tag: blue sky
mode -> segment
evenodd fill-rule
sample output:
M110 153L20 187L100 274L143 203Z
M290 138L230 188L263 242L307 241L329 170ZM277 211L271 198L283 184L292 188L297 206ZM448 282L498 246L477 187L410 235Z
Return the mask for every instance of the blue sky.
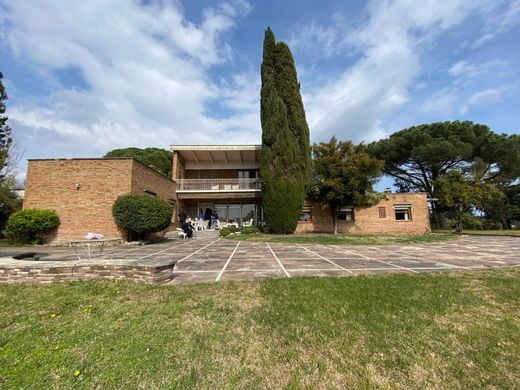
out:
M467 119L487 124L496 132L518 133L520 129L520 0L432 0L358 1L170 1L164 0L132 1L120 0L66 1L50 0L18 1L0 0L0 68L9 97L7 104L8 114L21 158L18 178L23 181L27 158L101 156L110 149L128 146L166 146L176 143L260 143L259 102L259 73L264 29L270 25L278 39L287 42L293 51L313 142L326 141L334 134L341 139L370 142L412 125L444 120Z

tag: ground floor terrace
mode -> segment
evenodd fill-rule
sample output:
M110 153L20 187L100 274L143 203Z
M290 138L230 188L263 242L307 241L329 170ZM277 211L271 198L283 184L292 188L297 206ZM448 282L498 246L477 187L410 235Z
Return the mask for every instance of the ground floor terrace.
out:
M117 247L112 259L79 260L69 248L39 248L40 261L15 260L11 256L28 248L3 248L0 252L0 282L42 282L107 278L171 284L203 282L220 282L228 280L243 280L263 278L288 278L306 276L333 276L337 277L387 273L400 273L415 274L424 272L465 271L495 267L520 267L520 239L515 237L487 237L465 236L453 241L430 244L373 246L324 245L312 244L286 244L262 242L235 241L208 235L200 235L192 240L171 239L159 244L136 247Z
M253 221L253 226L262 220L262 209L259 200L248 198L242 199L238 199L221 199L213 200L209 199L195 200L179 200L179 210L183 210L187 214L188 218L197 218L202 211L203 215L207 208L217 213L220 224L231 222L235 222L241 225L245 222Z

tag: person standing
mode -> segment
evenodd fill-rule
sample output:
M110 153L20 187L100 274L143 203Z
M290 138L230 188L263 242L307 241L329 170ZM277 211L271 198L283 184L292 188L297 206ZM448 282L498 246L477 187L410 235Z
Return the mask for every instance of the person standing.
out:
M208 228L211 228L211 222L212 210L210 208L206 208L205 212L204 213L204 221L207 221L208 223Z
M212 214L212 227L213 225L215 229L217 229L219 225L219 218L218 214L216 210L214 210Z

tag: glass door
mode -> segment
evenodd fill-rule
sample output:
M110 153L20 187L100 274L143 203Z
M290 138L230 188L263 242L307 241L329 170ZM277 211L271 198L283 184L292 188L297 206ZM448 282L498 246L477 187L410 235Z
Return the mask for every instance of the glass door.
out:
M228 218L229 222L236 222L240 225L242 223L241 212L241 205L239 204L229 204L228 207Z

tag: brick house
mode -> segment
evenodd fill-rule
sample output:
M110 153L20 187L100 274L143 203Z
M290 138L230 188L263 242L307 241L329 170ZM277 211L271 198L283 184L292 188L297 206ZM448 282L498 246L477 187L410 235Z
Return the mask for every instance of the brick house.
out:
M79 159L32 159L28 162L23 209L34 208L55 210L60 217L60 224L50 239L58 241L84 237L87 232L101 232L107 237L123 236L112 219L112 205L118 196L131 193L146 193L175 203L175 182L147 166L131 158L99 158Z
M145 193L170 201L174 206L174 217L171 225L175 225L179 210L184 210L192 219L207 208L217 211L221 222L235 221L241 224L252 219L255 224L263 220L261 204L261 190L259 177L260 155L261 145L172 145L173 159L172 180L132 158L54 159L29 159L23 208L40 208L56 210L60 218L60 224L52 239L63 240L82 237L89 231L102 232L106 237L122 235L112 219L111 211L113 203L118 196L130 193ZM353 209L346 204L339 213L339 232L346 233L375 234L422 234L430 232L426 194L421 193L388 194L386 199L373 207ZM313 232L329 232L333 230L331 215L327 207L315 202L309 201L305 204L296 233Z

